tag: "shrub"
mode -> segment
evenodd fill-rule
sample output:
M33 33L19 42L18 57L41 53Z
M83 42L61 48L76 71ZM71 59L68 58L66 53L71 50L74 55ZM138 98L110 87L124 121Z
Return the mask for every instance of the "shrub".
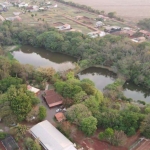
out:
M2 132L0 132L0 139L4 139L7 135L6 133Z
M46 116L46 108L44 106L40 106L39 108L39 112L38 116L40 121L44 120Z

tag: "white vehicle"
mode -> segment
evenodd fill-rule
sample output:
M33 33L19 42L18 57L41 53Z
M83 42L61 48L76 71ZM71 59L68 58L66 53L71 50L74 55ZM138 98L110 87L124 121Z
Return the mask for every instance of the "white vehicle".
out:
M66 112L67 111L66 108L62 108L64 109L62 110Z
M61 111L63 110L59 108L56 110L56 114L57 113Z

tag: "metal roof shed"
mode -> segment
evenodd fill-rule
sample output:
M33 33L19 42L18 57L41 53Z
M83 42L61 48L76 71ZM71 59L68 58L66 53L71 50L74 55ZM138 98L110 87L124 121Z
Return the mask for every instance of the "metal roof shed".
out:
M37 124L30 129L32 135L36 138L38 138L41 144L45 149L46 150L77 150L74 146L72 142L70 141L60 132L49 122L46 120L44 121L43 121Z

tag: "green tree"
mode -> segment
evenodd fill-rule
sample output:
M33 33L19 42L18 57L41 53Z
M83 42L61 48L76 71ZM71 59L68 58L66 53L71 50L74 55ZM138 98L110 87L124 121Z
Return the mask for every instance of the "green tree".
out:
M41 121L45 119L47 113L46 112L46 108L44 106L40 106L39 108L39 112L38 116L40 121Z
M31 92L27 91L26 88L26 84L25 86L21 86L17 88L13 86L11 86L8 90L7 95L8 99L10 102L10 106L13 112L17 117L19 121L21 121L25 119L27 114L31 111L33 99L35 97L31 97Z
M17 126L13 127L12 131L13 130L14 130L16 138L19 140L20 139L24 139L24 135L25 136L28 129L26 125L18 124Z
M94 95L96 92L96 88L88 83L84 82L80 84L82 85L81 86L84 91L89 95Z
M150 114L148 114L141 124L140 129L141 132L144 137L145 135L145 137L150 139Z
M25 145L28 149L33 150L41 150L42 149L40 145L38 140L35 140L34 142L34 140L30 138L26 138L24 144L25 142Z
M85 134L89 136L93 134L94 134L95 130L96 132L97 126L97 119L92 116L89 117L85 118L84 118L81 123L81 129Z
M74 95L73 99L75 103L80 103L84 101L84 100L88 98L87 94L83 91L80 91L80 92Z
M91 112L89 111L87 107L82 104L77 104L73 105L69 108L67 109L66 116L68 119L69 120L72 122L77 123L75 124L80 125L83 119L88 117L92 116Z
M114 134L114 130L111 128L107 128L104 132L100 132L99 135L99 139L101 140L105 140L110 143L112 143L113 138Z
M1 141L3 138L4 140L7 135L5 132L0 132L0 137Z
M116 16L116 12L109 12L108 15L108 17L112 18L116 17L115 14Z

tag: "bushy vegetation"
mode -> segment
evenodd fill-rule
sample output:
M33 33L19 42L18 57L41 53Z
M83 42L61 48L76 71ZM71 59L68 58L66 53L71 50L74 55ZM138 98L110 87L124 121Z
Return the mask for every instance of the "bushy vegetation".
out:
M57 31L53 28L50 27L46 24L39 26L32 27L20 24L11 23L7 21L0 26L1 37L0 35L1 44L3 45L22 44L26 44L31 45L37 47L42 47L54 52L58 52L67 54L76 57L80 60L79 64L81 68L89 67L95 65L105 66L110 67L117 73L121 74L125 80L132 80L136 84L142 84L148 88L150 88L150 82L149 78L150 74L149 68L150 66L149 48L149 44L145 43L138 44L132 42L128 39L121 36L108 35L102 38L92 39L85 35L81 33L73 32L61 32ZM42 80L40 74L35 76L37 80ZM6 37L5 33L8 33ZM21 74L21 70L20 72L19 76ZM1 74L4 76L5 74ZM49 80L49 78L46 79Z
M44 106L40 106L39 108L39 112L38 116L40 121L44 120L47 114L46 112L46 108Z
M146 18L146 19L141 20L138 22L138 26L139 26L143 29L150 30L150 18Z
M125 144L127 139L127 136L123 133L125 132L121 131L114 130L111 128L107 128L104 132L100 132L99 137L100 140L104 140L108 142L113 145L117 146L121 146Z
M26 148L32 150L41 150L42 149L40 144L39 143L38 139L36 140L34 140L30 138L26 138L24 143L25 143Z
M2 139L6 139L5 138L7 135L8 134L4 132L0 132L0 137L1 141Z

